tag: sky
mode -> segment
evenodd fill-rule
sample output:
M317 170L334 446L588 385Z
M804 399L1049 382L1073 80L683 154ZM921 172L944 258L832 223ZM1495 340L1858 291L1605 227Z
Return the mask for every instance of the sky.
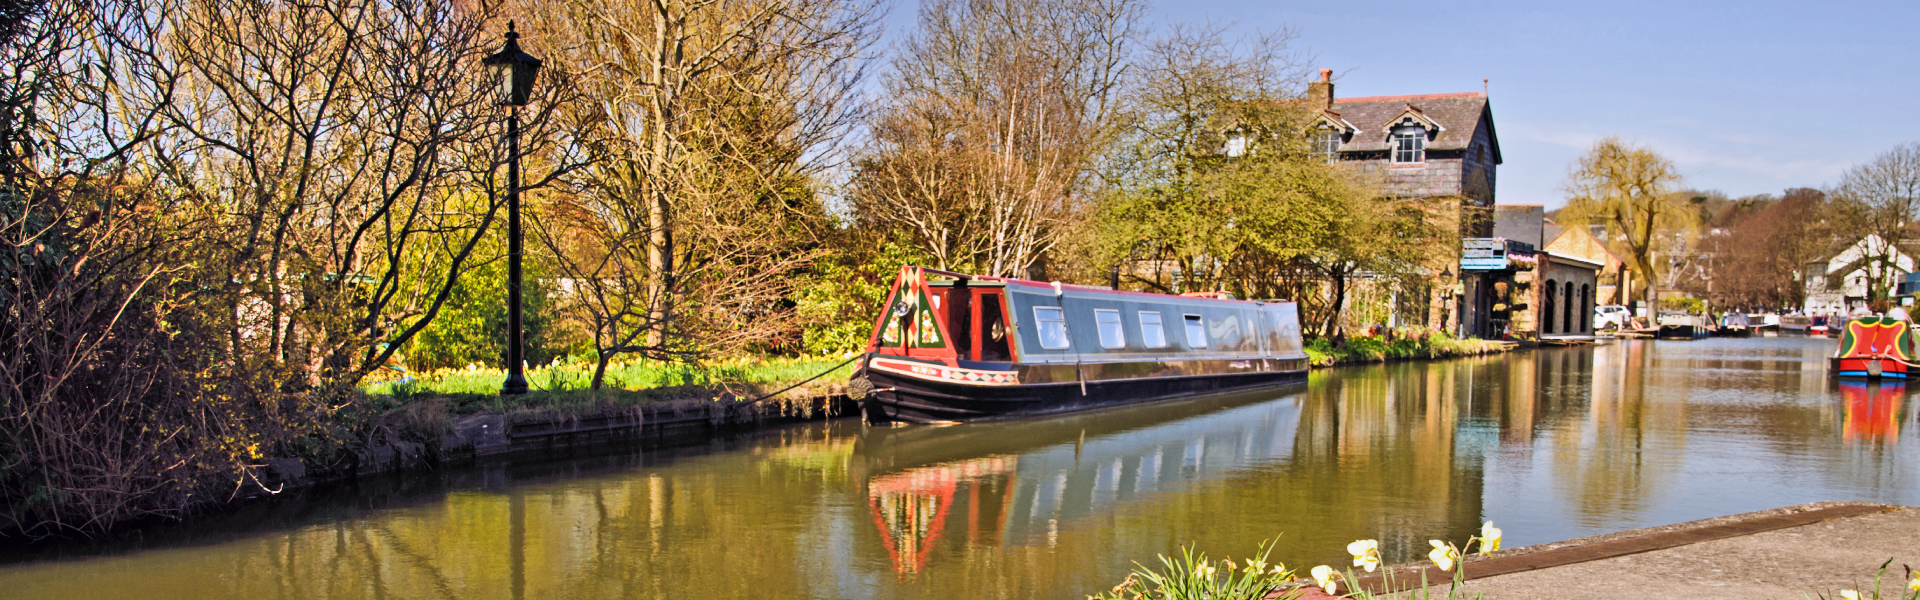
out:
M1900 144L1920 141L1920 123L1906 124L1920 98L1920 2L1732 2L1642 1L1548 2L1456 0L1450 2L1194 0L1153 0L1148 26L1177 22L1229 26L1232 31L1291 28L1298 34L1296 49L1314 58L1314 67L1334 69L1337 97L1446 93L1480 91L1485 78L1504 161L1499 167L1496 197L1499 203L1565 205L1564 181L1579 156L1598 139L1611 135L1654 150L1673 161L1689 188L1718 191L1733 197L1778 193L1793 187L1830 187L1848 169ZM886 20L889 42L912 29L918 2L899 0Z

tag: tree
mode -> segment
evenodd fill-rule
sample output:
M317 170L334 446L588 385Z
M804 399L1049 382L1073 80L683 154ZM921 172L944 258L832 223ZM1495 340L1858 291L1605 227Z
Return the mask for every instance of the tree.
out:
M1722 253L1713 262L1714 292L1712 296L1715 306L1766 309L1800 305L1805 299L1805 288L1795 275L1805 263L1819 258L1834 245L1837 230L1826 194L1817 189L1797 188L1786 191L1778 199L1764 198L1743 210L1725 225L1726 237L1718 242Z
M1108 141L1134 26L1145 5L1138 0L930 0L922 5L919 30L896 57L886 85L889 101L874 117L870 143L855 164L852 205L862 225L902 233L941 268L1002 276L1043 276L1044 262L1075 215L1088 188L1091 162Z
M1897 262L1901 252L1897 247L1913 236L1916 219L1920 219L1920 143L1908 143L1888 150L1867 163L1848 169L1833 194L1858 234L1877 237L1879 242L1864 245L1865 254L1857 265L1849 265L1848 271L1859 271L1865 276L1869 299L1885 299L1894 287L1896 274L1904 270Z
M536 25L560 66L581 82L583 100L567 107L572 149L595 157L592 165L567 180L568 193L555 195L536 217L536 236L552 254L569 310L585 324L599 356L591 386L600 388L609 362L622 353L680 361L760 341L794 328L789 303L796 277L818 254L809 246L826 220L815 190L819 171L832 163L834 145L861 114L852 94L862 75L860 54L874 40L874 4L826 0L758 0L739 2L700 0L568 0L546 9Z
M1671 162L1650 149L1633 146L1613 136L1596 142L1580 160L1570 174L1566 187L1571 197L1564 212L1572 223L1605 225L1621 254L1625 255L1633 271L1641 277L1648 291L1658 289L1659 278L1654 259L1655 251L1690 232L1698 211L1683 196L1675 193L1681 179Z

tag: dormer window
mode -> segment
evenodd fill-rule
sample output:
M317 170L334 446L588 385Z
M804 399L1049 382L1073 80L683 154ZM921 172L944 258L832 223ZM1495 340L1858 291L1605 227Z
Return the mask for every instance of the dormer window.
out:
M1391 135L1392 149L1392 164L1411 164L1424 162L1424 152L1427 139L1427 132L1425 128L1417 125L1403 125L1394 128Z
M1228 157L1235 158L1245 155L1247 152L1248 141L1245 129L1236 129L1227 133L1227 138L1222 152Z
M1317 130L1314 138L1312 151L1315 158L1331 163L1335 162L1342 137L1340 132L1331 129L1323 128Z

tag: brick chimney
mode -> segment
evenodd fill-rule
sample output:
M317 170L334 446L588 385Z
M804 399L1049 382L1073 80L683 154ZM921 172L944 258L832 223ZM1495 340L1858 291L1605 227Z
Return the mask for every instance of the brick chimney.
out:
M1334 86L1331 80L1332 69L1322 68L1320 72L1321 77L1319 81L1310 83L1307 92L1307 106L1313 110L1329 110L1334 100Z

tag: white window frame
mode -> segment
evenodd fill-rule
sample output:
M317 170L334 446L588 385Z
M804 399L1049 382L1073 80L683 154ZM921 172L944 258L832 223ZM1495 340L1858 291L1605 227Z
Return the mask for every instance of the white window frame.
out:
M1143 335L1143 344L1149 348L1165 348L1169 346L1164 329L1164 324L1161 314L1157 311L1138 311L1137 316ZM1147 320L1147 315L1152 315L1153 322L1150 327Z
M1118 309L1094 309L1096 328L1099 334L1100 344L1103 349L1122 349L1126 347L1126 339L1123 322ZM1117 339L1110 340L1108 334L1108 325L1112 326L1113 330L1117 335ZM1111 320L1107 320L1109 316Z
M1208 348L1208 343L1205 320L1204 315L1194 314L1183 314L1183 325L1187 340L1191 348L1199 349ZM1199 336L1197 343L1195 337L1197 323Z
M1424 155L1427 133L1424 129L1417 126L1403 126L1394 128L1391 138L1392 164L1415 164L1424 163ZM1409 149L1403 147L1403 142L1410 142L1413 147ZM1403 154L1408 158L1403 160Z
M1320 128L1314 143L1313 154L1330 164L1336 161L1342 136L1340 132L1330 128Z
M1071 339L1063 308L1052 306L1034 306L1033 311L1036 327L1036 335L1042 348L1049 350L1062 350L1071 348ZM1048 345L1049 336L1048 334L1049 324L1057 323L1061 344L1057 346ZM1052 317L1043 316L1043 311L1052 312Z

